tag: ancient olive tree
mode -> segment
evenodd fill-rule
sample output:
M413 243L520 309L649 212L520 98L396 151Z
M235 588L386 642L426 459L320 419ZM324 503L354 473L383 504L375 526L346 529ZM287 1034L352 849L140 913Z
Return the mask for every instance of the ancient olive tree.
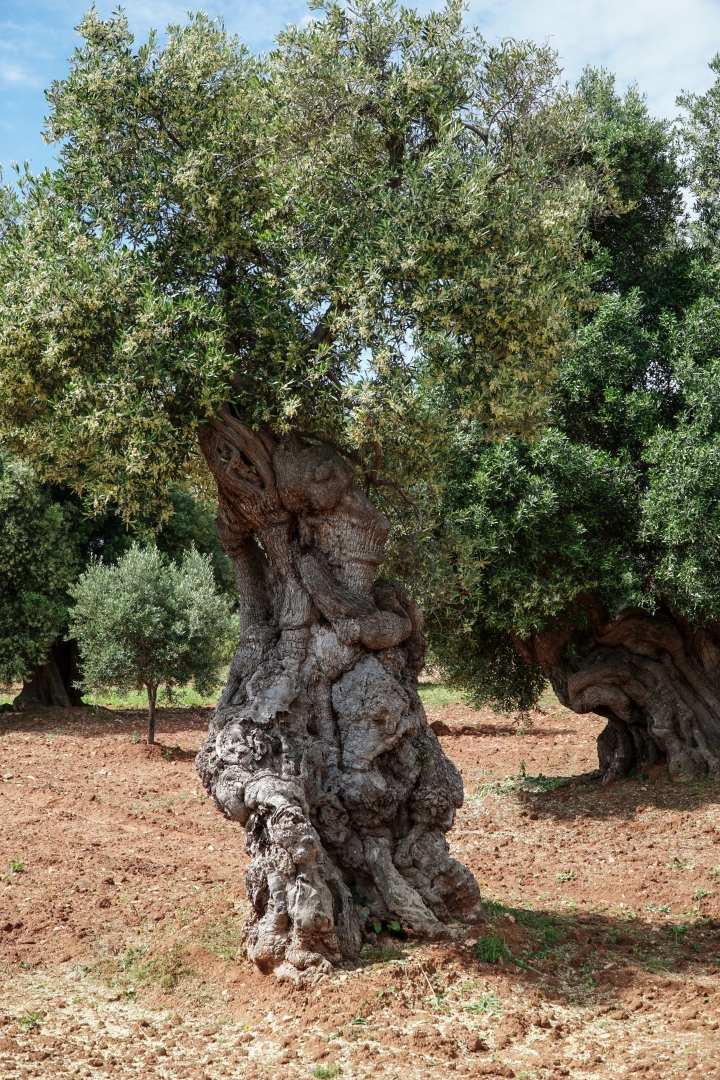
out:
M153 545L144 548L134 545L113 566L94 560L69 590L76 603L71 613L70 632L77 641L83 658L83 684L89 689L146 689L148 701L147 742L154 743L157 693L160 688L183 686L192 680L201 693L211 692L226 661L235 623L228 598L217 592L210 559L191 548L177 566Z
M458 430L455 455L435 536L447 554L427 575L430 638L441 660L479 699L517 708L530 707L547 678L564 704L580 713L595 712L609 721L597 743L603 780L667 769L671 775L720 774L720 383L720 308L717 290L712 147L700 129L710 116L717 141L717 116L705 98L693 101L688 131L696 141L690 164L701 181L701 220L689 242L679 196L683 178L668 127L649 118L632 91L623 102L605 81L594 125L617 133L614 142L634 164L637 186L634 228L621 219L619 238L612 219L605 220L607 294L562 364L552 395L552 423L534 443L514 438L490 447L469 424ZM617 283L631 267L630 288L622 294ZM643 244L625 243L627 236L642 233ZM645 188L655 198L638 198Z
M362 946L365 914L374 922L399 920L414 934L442 935L453 917L479 914L479 891L471 873L449 856L446 836L463 796L461 779L427 724L416 686L425 651L420 610L402 585L376 577L388 535L388 520L368 496L404 502L403 480L438 466L452 413L473 417L490 433L533 431L575 308L586 294L586 220L600 211L595 169L583 158L583 107L560 83L552 52L514 41L491 47L464 29L458 4L424 18L385 1L346 8L333 4L303 29L288 28L269 57L256 58L202 15L135 50L125 19L87 15L69 76L49 90L48 137L60 142L58 170L24 182L19 199L7 192L0 292L0 421L12 444L76 487L92 506L114 499L130 519L162 503L169 478L198 476L203 459L218 484L218 534L235 567L241 607L241 639L197 766L220 811L245 825L251 861L246 887L254 909L246 931L247 954L263 969L294 980L312 978ZM432 387L443 389L445 405L427 407Z

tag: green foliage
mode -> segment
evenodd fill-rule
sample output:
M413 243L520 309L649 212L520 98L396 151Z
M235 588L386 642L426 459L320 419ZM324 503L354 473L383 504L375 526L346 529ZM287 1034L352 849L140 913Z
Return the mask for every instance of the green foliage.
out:
M67 622L68 588L76 576L80 565L80 551L72 530L72 519L66 508L54 501L50 490L39 481L33 469L0 450L0 683L8 684L29 676L33 668L45 662L52 643L65 630Z
M20 1027L27 1031L39 1029L45 1018L45 1014L40 1011L32 1011L25 1014L19 1018L18 1023Z
M496 963L500 960L508 962L511 958L511 952L504 940L495 934L478 938L475 949L478 960L487 963Z
M622 216L606 218L594 231L604 275L598 286L607 293L564 357L549 403L549 426L533 441L512 437L491 447L483 441L484 432L471 424L456 423L454 454L445 485L424 500L432 544L421 570L432 654L454 683L478 701L525 710L537 700L544 679L531 646L535 635L552 633L566 663L580 663L592 643L592 623L632 607L673 610L696 627L716 627L720 617L720 312L717 291L713 138L720 138L720 82L703 98L684 99L690 113L684 136L701 208L700 223L689 229L680 198L681 171L675 142L666 124L652 120L635 88L621 100L608 73L586 72L578 90L588 110L588 154L616 174Z
M710 63L710 69L717 75L714 83L705 94L683 93L678 99L678 103L686 112L685 122L680 126L690 184L694 200L694 208L698 216L698 239L709 245L711 249L716 248L720 226L720 147L718 143L718 132L720 128L720 53Z
M682 188L685 180L680 160L678 141L669 121L652 118L648 113L644 95L632 84L622 98L615 89L615 77L604 69L588 69L584 71L578 85L578 93L587 111L588 153L598 166L604 166L613 184L618 211L594 221L591 233L601 249L597 264L604 269L598 285L604 291L625 293L634 288L642 289L646 306L657 314L664 308L675 310L686 306L693 287L687 275L692 260L681 241L680 228L684 221Z
M91 689L145 687L154 693L158 686L183 685L192 679L200 693L216 682L220 667L226 662L233 643L235 624L227 599L217 594L209 559L190 549L179 567L167 560L156 548L133 547L112 567L93 561L71 591L76 603L72 613L71 632L77 637L84 660L84 683Z
M198 477L197 428L228 397L251 424L324 430L372 461L377 446L397 475L427 470L441 456L449 412L471 418L490 432L532 433L545 412L548 386L596 269L588 259L587 222L614 204L604 165L584 157L586 117L581 100L563 87L553 51L510 39L492 47L465 29L458 0L424 18L387 0L351 6L328 3L306 26L287 28L268 57L254 57L218 23L201 14L136 48L125 16L118 12L104 22L92 8L79 27L83 40L67 75L49 90L48 138L59 143L57 170L22 180L19 196L5 188L0 216L0 429L18 453L83 495L96 509L116 504L126 520L170 515L169 483ZM443 414L429 415L426 402L442 386Z
M336 1063L332 1063L326 1066L321 1064L316 1066L312 1075L319 1080L331 1080L341 1074L341 1067Z
M560 615L581 629L587 617L583 598L601 591L617 606L640 599L640 582L634 557L635 535L640 510L636 473L629 463L614 459L607 453L574 443L552 429L531 445L512 440L493 445L468 437L461 446L446 488L442 525L447 555L435 561L429 590L427 627L434 654L453 680L468 685L476 700L498 702L503 707L527 708L534 703L544 684L543 672L527 663L514 647L513 638L526 638L551 624Z

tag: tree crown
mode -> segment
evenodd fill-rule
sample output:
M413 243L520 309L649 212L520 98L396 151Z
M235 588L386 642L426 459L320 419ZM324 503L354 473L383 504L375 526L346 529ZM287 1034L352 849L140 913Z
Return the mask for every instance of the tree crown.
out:
M70 591L76 602L71 617L71 633L77 638L83 657L84 684L91 689L110 687L133 688L183 685L193 679L201 693L213 689L220 670L229 655L236 626L227 598L217 593L209 559L191 548L177 567L153 546L144 548L134 545L113 567L94 560Z
M58 169L22 181L20 197L4 191L0 273L0 425L17 451L36 460L45 475L68 481L98 506L115 501L131 519L165 496L169 482L195 470L197 426L228 399L251 425L321 430L375 461L379 446L397 459L422 456L443 429L423 410L421 388L452 387L452 407L492 432L531 432L545 410L545 392L594 268L587 261L587 221L609 201L598 189L598 167L584 156L585 109L562 84L553 51L520 41L490 46L464 27L458 2L425 17L391 3L363 1L352 8L330 3L307 26L283 31L269 57L254 57L221 26L200 15L137 48L123 14L103 21L92 9L79 27L83 42L71 60L69 76L50 88L47 136L60 144Z

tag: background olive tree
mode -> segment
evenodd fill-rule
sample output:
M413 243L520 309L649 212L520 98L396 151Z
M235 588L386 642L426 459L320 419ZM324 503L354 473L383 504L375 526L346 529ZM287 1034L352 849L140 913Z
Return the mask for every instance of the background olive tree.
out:
M133 546L112 566L94 560L69 591L76 602L71 614L70 631L79 643L83 659L83 685L92 690L111 687L120 689L145 688L148 696L148 743L154 742L156 700L159 687L181 686L192 680L201 694L212 690L235 645L237 627L228 598L217 592L210 561L192 548L177 566L154 547Z
M59 704L70 705L70 701L55 659L51 655L53 644L64 634L67 624L68 587L76 577L81 565L79 548L73 530L73 518L67 509L54 500L49 486L40 482L35 469L0 450L0 684L10 685L37 673L46 690L60 698Z
M597 712L609 721L598 741L600 771L606 781L664 766L674 775L720 774L720 397L720 306L717 239L720 119L718 83L705 95L681 99L688 110L679 137L667 123L652 119L635 89L620 97L607 73L590 72L580 84L590 115L588 151L617 166L631 209L616 220L610 215L595 231L599 244L598 308L579 330L549 395L549 424L534 442L516 437L490 446L476 423L456 424L455 451L433 519L433 557L426 562L428 630L436 655L453 679L481 701L527 710L548 679L563 703L579 712ZM697 197L697 221L687 220L681 195L688 178Z

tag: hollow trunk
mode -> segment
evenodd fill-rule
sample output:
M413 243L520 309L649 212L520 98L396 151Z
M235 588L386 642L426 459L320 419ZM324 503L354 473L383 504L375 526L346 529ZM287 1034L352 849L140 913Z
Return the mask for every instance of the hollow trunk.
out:
M202 447L219 489L218 531L223 547L234 562L241 601L241 639L196 768L225 816L244 823L251 862L246 887L254 909L244 934L247 954L261 969L300 983L310 981L345 956L356 956L373 923L398 921L411 933L431 937L444 936L453 916L480 917L479 889L471 873L449 855L445 836L463 799L462 779L427 723L416 685L425 653L421 612L401 585L373 578L384 554L389 523L354 486L352 473L332 446L309 437L293 436L280 441L250 431L226 410L203 429Z
M53 707L68 708L82 705L81 693L74 685L80 677L77 661L77 650L75 641L66 641L58 640L53 645L46 662L35 669L31 678L23 682L23 689L13 702L13 708L15 712L30 711L38 707Z
M668 773L672 777L706 774L720 779L720 638L709 630L697 631L673 611L654 613L640 609L628 609L611 619L601 610L590 611L588 635L580 650L568 650L569 634L548 632L525 642L516 641L516 647L528 661L541 665L561 702L578 713L597 713L609 721L598 738L598 758L604 783L626 776Z
M148 700L148 716L147 739L148 744L154 744L155 740L155 716L156 708L157 686L149 683L146 688Z

